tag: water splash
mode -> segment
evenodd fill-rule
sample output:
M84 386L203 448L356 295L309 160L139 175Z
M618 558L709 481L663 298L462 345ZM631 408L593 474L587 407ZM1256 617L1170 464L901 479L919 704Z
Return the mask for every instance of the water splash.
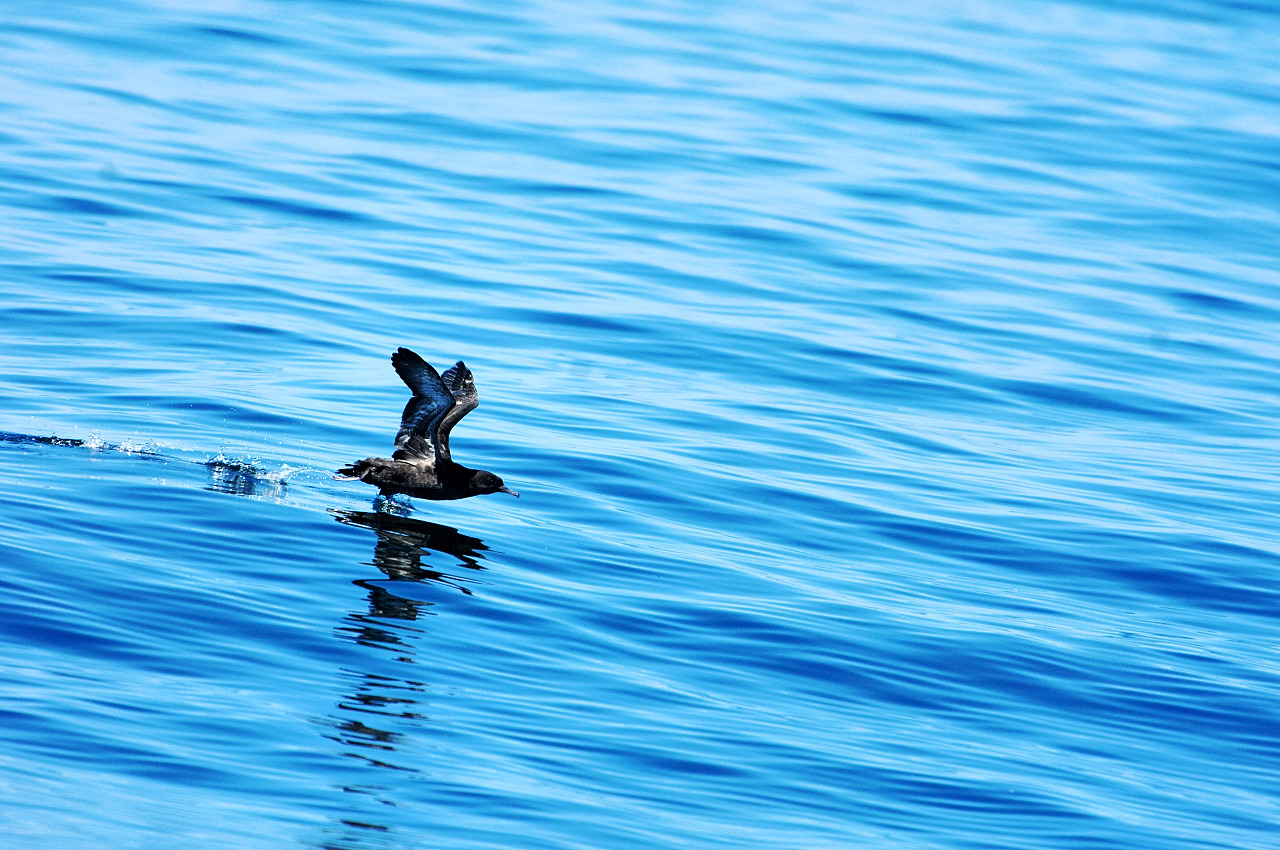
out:
M104 448L111 449L129 454L144 455L160 455L160 447L154 440L148 440L140 442L136 442L127 438L122 442L114 447L104 443Z
M282 463L273 468L264 466L261 460L246 455L228 456L222 449L217 454L202 463L209 469L213 479L212 490L239 495L249 495L282 498L287 487L288 480L303 469Z

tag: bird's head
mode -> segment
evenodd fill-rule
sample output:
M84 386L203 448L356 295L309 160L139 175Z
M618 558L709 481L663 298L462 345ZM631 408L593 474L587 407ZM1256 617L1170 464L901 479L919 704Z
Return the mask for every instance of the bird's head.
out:
M498 492L508 493L519 498L519 493L505 486L503 480L498 476L488 471L478 470L471 479L471 488L478 494L488 494Z

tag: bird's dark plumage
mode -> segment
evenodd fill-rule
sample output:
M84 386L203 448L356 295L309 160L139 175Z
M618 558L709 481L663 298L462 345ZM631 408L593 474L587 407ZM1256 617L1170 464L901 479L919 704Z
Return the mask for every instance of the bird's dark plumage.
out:
M339 476L359 479L378 487L382 495L402 493L418 498L448 500L496 492L519 494L505 486L501 478L487 471L470 469L454 462L449 449L449 435L454 425L478 405L478 395L470 371L461 360L442 374L411 350L401 347L392 356L392 365L413 394L404 408L392 458L366 458L338 471Z

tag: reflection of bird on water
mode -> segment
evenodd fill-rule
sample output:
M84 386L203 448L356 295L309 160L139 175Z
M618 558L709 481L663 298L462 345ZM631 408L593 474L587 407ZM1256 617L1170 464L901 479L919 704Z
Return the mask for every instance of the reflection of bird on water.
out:
M359 479L378 487L382 496L403 493L413 497L435 500L450 500L497 492L520 495L505 486L501 478L490 472L468 468L452 461L448 437L455 424L478 405L478 396L470 370L460 361L441 375L416 353L401 347L392 356L392 363L398 374L413 393L403 412L392 458L366 458L338 471L338 476Z
M486 559L482 553L487 548L481 540L466 535L449 526L378 512L331 510L336 519L344 524L369 528L378 534L372 564L394 581L437 581L461 589L465 594L470 592L457 583L458 577L425 567L421 561L433 550L455 557L460 565L475 570L485 569L478 561Z
M424 678L430 676L432 653L428 637L431 631L421 625L421 618L436 604L423 598L422 585L437 581L470 593L458 577L424 567L424 561L435 551L471 570L481 570L487 548L483 542L448 526L382 512L329 510L343 524L372 530L377 536L372 562L391 581L359 579L354 583L368 591L368 611L350 611L337 630L340 635L394 663L374 662L374 654L356 656L369 659L367 669L342 667L342 678L348 683L334 713L328 718L326 736L340 745L344 754L380 771L391 770L418 773L411 759L399 752L405 739L413 746L421 739L433 687ZM396 786L372 773L362 773L358 780L333 786L344 791L345 804L339 804L341 837L322 843L326 849L365 847L368 836L387 832L383 806L397 806Z

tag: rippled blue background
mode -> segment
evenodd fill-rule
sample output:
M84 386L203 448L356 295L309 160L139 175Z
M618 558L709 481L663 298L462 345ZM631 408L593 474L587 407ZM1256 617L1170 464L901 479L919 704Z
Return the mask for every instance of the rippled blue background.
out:
M872 4L227 2L8 4L0 33L0 830L13 848L334 848L475 847L1274 848L1280 819L1280 473L1276 424L1280 410L1280 15L1271 4L1031 2ZM338 465L389 449L406 395L387 358L399 344L474 369L483 403L453 435L457 457L500 474L524 496L417 504L409 517L374 511L371 488L331 479Z

